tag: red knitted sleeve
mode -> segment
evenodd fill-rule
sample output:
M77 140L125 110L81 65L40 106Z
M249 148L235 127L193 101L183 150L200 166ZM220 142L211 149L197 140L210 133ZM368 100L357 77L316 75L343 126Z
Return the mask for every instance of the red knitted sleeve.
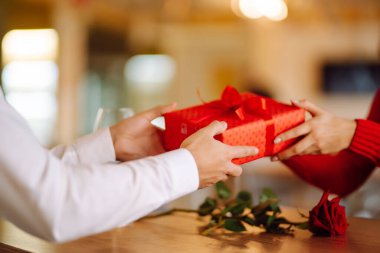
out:
M380 159L380 89L378 89L374 99L368 116L368 120L357 119L357 127L349 149L354 152L370 159L379 165Z
M357 128L349 149L342 151L335 155L316 155L296 156L283 162L294 172L294 173L307 182L315 186L324 190L328 190L339 195L344 196L349 194L355 190L363 184L373 171L380 159L380 90L379 88L372 105L368 120L357 120Z
M354 152L370 159L375 163L379 165L380 159L380 124L369 120L361 120L357 120L357 127L349 149ZM380 107L379 110L380 112Z

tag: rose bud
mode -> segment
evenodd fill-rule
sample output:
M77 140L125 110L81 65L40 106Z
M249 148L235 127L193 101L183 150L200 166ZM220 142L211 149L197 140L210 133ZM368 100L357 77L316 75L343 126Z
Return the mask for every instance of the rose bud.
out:
M344 235L347 229L348 225L346 220L345 207L339 205L340 199L338 196L330 201L328 200L329 192L324 192L324 193L320 201L309 213L309 227L310 231L316 235L324 235L331 236Z

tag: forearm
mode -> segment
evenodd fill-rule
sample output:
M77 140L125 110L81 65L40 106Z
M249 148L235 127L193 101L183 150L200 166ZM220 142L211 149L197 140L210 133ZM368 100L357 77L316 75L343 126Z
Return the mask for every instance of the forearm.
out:
M68 165L60 161L51 155L47 155L43 163L36 162L26 178L23 174L27 168L18 168L17 173L4 173L0 179L1 183L7 191L0 193L3 216L23 229L41 238L54 241L66 241L83 236L108 230L115 227L127 224L147 214L165 203L183 195L198 189L198 173L193 158L187 150L178 150L158 156L121 164L87 165Z
M67 145L63 145L53 148L50 152L58 158L66 163L72 164L76 164L80 163L84 164L95 163L102 163L111 162L115 161L115 152L109 128L104 128L92 134L84 136L76 140L73 144Z
M65 151L55 152L62 160L41 146L28 128L24 120L11 108L7 105L0 94L0 215L28 232L44 239L56 241L64 241L107 230L133 221L163 204L198 188L199 180L198 171L192 155L186 150L179 150L157 156L120 164L112 163L102 164L94 162L101 161L114 160L112 142L106 132L100 133L101 136L89 136L80 139Z

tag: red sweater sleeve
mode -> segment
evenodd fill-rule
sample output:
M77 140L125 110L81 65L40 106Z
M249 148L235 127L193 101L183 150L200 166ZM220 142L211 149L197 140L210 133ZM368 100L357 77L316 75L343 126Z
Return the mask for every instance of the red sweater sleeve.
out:
M349 149L354 152L370 159L375 163L379 165L380 159L380 124L369 120L361 120L357 120L357 127L352 141Z
M333 193L337 194L341 196L346 196L358 188L363 184L373 171L375 167L375 164L367 158L347 150L343 150L336 155L314 155L296 156L283 162L295 173L295 174L305 181L323 190L328 190Z
M296 156L284 162L294 173L307 182L323 190L328 190L339 195L344 196L349 194L355 190L363 184L373 171L380 159L380 124L376 122L380 122L380 90L378 90L371 108L368 120L357 120L357 128L349 149L341 151L336 155L316 155Z

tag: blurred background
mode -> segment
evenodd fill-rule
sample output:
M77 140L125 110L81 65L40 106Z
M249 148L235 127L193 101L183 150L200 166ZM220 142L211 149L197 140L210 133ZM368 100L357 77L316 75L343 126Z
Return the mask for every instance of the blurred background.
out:
M200 103L196 90L200 91L204 100L216 99L226 85L232 85L241 91L250 91L266 95L287 103L291 99L306 98L336 114L350 118L365 117L376 89L380 86L380 0L138 0L0 0L1 83L7 99L26 119L42 144L48 147L61 143L69 143L79 136L92 131L97 111L100 107L110 108L131 107L137 112L159 104L177 101L180 108ZM284 166L264 158L246 165L244 174L240 179L230 182L236 189L243 188L258 194L262 187L270 187L279 193L283 205L310 208L316 204L321 194L319 190L302 182ZM364 186L345 200L349 215L380 218L380 174L376 172ZM196 207L211 190L207 189L182 198L170 205L185 207Z

